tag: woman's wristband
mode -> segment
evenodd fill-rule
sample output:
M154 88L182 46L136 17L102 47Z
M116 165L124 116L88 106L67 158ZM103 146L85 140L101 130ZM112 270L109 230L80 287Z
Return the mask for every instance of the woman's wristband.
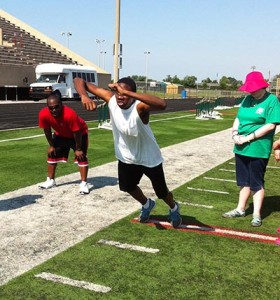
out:
M252 133L247 136L248 140L247 141L249 144L251 141L256 139L256 136L255 132ZM253 138L250 138L251 137Z

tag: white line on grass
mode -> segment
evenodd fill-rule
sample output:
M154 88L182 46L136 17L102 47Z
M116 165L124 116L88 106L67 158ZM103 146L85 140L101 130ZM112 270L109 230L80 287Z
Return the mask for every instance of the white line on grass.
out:
M219 178L207 177L203 177L204 179L217 181L230 182L234 182L235 184L236 180L225 179Z
M235 172L235 170L222 169L218 169L221 171L230 172Z
M274 169L280 169L280 167L276 166L267 166L267 168ZM235 163L233 162L229 162L229 164L231 164L235 165Z
M199 207L211 209L214 207L212 206L200 204L197 204L188 202L184 202L176 201L178 203L182 205L186 205L190 206Z
M15 128L5 129L1 129L0 132L9 131L23 130L28 129L34 129L39 127L37 126L33 126L35 127L29 127Z
M123 243L123 244L118 242L106 240L101 239L101 240L98 241L98 243L107 245L114 246L118 248L131 250L143 252L154 253L158 253L159 251L159 249L149 248L141 246L138 246L130 244Z
M198 188L187 187L187 189L199 191L211 192L214 193L225 194L229 194L228 192L213 190L204 189Z
M12 139L0 140L0 142L5 142L16 141L30 139L44 136L44 134L39 134L41 135L35 135L26 137L16 138Z
M46 272L42 272L42 273L35 275L35 277L44 279L50 281L56 282L72 286L89 290L102 293L106 293L110 291L111 289L112 288L84 281L73 280L73 279Z
M280 167L274 166L267 166L267 168L274 169L280 169Z
M170 120L183 118L196 116L194 115L196 114L192 114L190 115L181 116L170 118L168 118L156 120L152 120L149 122L156 122Z
M16 138L12 139L0 140L0 142L5 142L16 141L30 139L36 138L44 136L44 134L39 134L41 135L35 135L26 137ZM157 120L152 120L149 122L156 122L168 120L183 118L188 117L195 116L193 115L185 115L187 116L182 116L170 118L161 119ZM1 131L17 130L24 129L30 129L28 128L18 128L14 129L0 130ZM93 130L100 129L97 127L93 127L95 128L88 128L88 130ZM29 127L32 128L39 128L37 127Z

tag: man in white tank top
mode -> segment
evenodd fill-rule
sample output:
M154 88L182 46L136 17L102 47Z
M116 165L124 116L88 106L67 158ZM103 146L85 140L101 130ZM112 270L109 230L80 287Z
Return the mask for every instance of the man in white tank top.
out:
M166 101L156 96L145 94L140 94L136 92L136 84L131 78L126 77L121 79L116 83L109 84L110 90L100 88L91 83L87 82L80 78L74 78L75 87L80 96L83 106L88 110L96 110L96 104L89 98L88 93L89 92L104 100L108 104L112 126L114 141L115 154L118 161L118 168L119 186L120 190L128 193L142 205L139 217L139 222L147 222L156 203L153 199L147 198L139 186L140 180L144 174L150 179L155 192L158 198L163 199L169 207L169 219L173 227L177 227L181 225L182 219L179 212L179 205L174 201L172 193L168 189L165 179L162 164L163 160L160 149L149 125L149 119L150 111L163 110L166 108Z

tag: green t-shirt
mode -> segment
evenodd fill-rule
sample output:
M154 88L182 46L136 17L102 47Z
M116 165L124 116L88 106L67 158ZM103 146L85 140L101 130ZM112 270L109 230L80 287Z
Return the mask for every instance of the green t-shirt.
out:
M239 120L238 134L246 136L252 133L266 124L270 123L279 124L280 122L280 103L277 97L267 92L262 100L256 100L250 95L246 96L242 102L236 116ZM273 130L264 136L256 139L248 143L241 145L234 145L234 153L246 156L258 158L269 158L271 153L273 141L275 130Z

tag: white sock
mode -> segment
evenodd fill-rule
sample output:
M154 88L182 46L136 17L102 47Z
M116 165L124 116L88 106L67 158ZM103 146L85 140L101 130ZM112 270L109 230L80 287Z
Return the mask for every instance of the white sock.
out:
M173 207L171 210L171 212L173 212L177 210L178 208L177 204L175 203L174 209Z
M145 209L149 208L149 205L150 201L148 198L146 202L143 206Z

